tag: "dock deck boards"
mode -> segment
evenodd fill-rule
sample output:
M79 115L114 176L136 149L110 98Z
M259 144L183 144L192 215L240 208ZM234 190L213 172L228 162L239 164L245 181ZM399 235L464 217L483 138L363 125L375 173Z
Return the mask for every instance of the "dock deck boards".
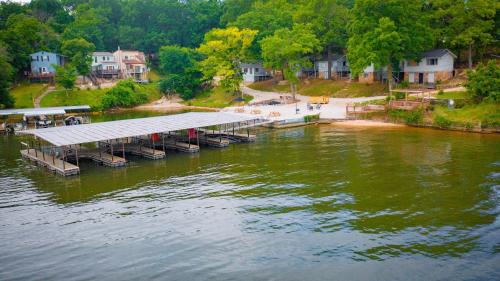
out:
M33 149L26 149L21 151L22 157L27 158L35 162L40 165L48 168L48 169L64 176L74 175L80 173L80 168L68 162L62 160L49 154Z

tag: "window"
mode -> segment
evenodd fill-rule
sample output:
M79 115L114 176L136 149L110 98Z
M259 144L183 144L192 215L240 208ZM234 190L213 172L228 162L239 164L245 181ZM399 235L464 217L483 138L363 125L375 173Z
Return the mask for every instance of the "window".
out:
M94 62L97 63L97 56L94 56Z
M40 56L42 63L44 60L44 56Z
M244 73L247 74L248 72L248 68L244 68Z
M48 61L50 61L49 58L48 54L46 57L47 62Z
M128 56L125 56L125 59L128 60Z
M430 58L428 59L427 60L427 65L438 65L438 58Z
M255 68L255 73L258 73L259 72L259 68Z
M250 70L250 74L253 74L253 68L248 69Z
M364 72L364 78L368 78L368 73L366 72Z

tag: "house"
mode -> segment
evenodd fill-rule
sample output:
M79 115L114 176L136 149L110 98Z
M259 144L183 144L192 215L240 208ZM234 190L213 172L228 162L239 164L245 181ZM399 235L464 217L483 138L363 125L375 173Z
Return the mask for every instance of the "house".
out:
M455 76L454 67L454 62L457 56L447 49L437 49L429 51L422 54L422 58L419 62L413 61L404 61L404 80L410 83L427 84L433 84L439 81L444 81L450 79Z
M145 56L143 52L131 50L121 50L119 47L118 50L113 53L115 60L118 64L119 71L122 78L132 78L136 80L148 80L148 68L146 62Z
M364 83L371 84L378 81L383 81L387 80L387 67L380 68L376 68L374 64L372 62L372 64L364 69L362 74L360 75L359 75L358 79L360 83Z
M39 80L53 80L56 71L55 66L63 66L65 62L64 56L59 54L45 51L40 51L30 55L31 59L31 70L28 76L30 80L34 79Z
M244 82L246 82L251 83L259 81L263 81L271 78L271 74L265 70L262 64L258 63L241 63L241 68L243 75Z
M114 56L111 52L92 52L92 71L97 77L106 78L114 78L119 76L119 65Z
M338 79L342 78L349 77L350 71L346 55L334 54L332 57L331 70L331 74L333 78ZM315 65L317 73L317 77L322 79L326 79L328 75L328 58L324 58L324 60L316 61Z

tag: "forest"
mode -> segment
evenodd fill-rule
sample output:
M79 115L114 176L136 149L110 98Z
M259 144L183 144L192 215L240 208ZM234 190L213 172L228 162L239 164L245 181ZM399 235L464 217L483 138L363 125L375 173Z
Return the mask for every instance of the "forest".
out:
M335 53L347 54L353 74L359 74L367 65L397 67L399 61L405 59L417 60L422 52L434 48L447 48L458 54L458 61L468 67L498 52L497 44L500 36L499 1L492 0L264 0L43 0L34 0L26 4L8 1L0 3L0 64L2 71L0 82L0 108L13 106L13 102L9 92L13 84L23 79L24 73L29 67L31 53L41 50L60 52L70 57L75 71L84 76L90 66L89 55L92 51L112 51L118 48L142 50L149 58L150 67L157 69L167 77L159 84L163 92L181 92L187 98L193 97L205 83L215 76L222 76L221 83L236 93L241 82L240 63L247 61L263 61L265 68L281 70L286 78L293 84L297 70L310 65L313 57L330 56Z

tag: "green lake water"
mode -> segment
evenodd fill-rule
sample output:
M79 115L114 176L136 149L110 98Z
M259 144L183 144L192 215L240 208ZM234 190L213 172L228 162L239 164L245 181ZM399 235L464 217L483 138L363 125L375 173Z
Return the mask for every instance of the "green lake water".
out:
M409 128L385 129L378 128L358 129L322 125L280 130L261 130L255 143L232 145L225 149L204 148L196 155L171 152L166 159L157 161L134 158L128 167L115 169L97 166L91 162L83 162L80 176L64 178L21 160L19 139L14 136L0 136L0 280L495 280L500 278L500 136L472 134ZM92 120L109 120L132 115L123 114L96 118Z

